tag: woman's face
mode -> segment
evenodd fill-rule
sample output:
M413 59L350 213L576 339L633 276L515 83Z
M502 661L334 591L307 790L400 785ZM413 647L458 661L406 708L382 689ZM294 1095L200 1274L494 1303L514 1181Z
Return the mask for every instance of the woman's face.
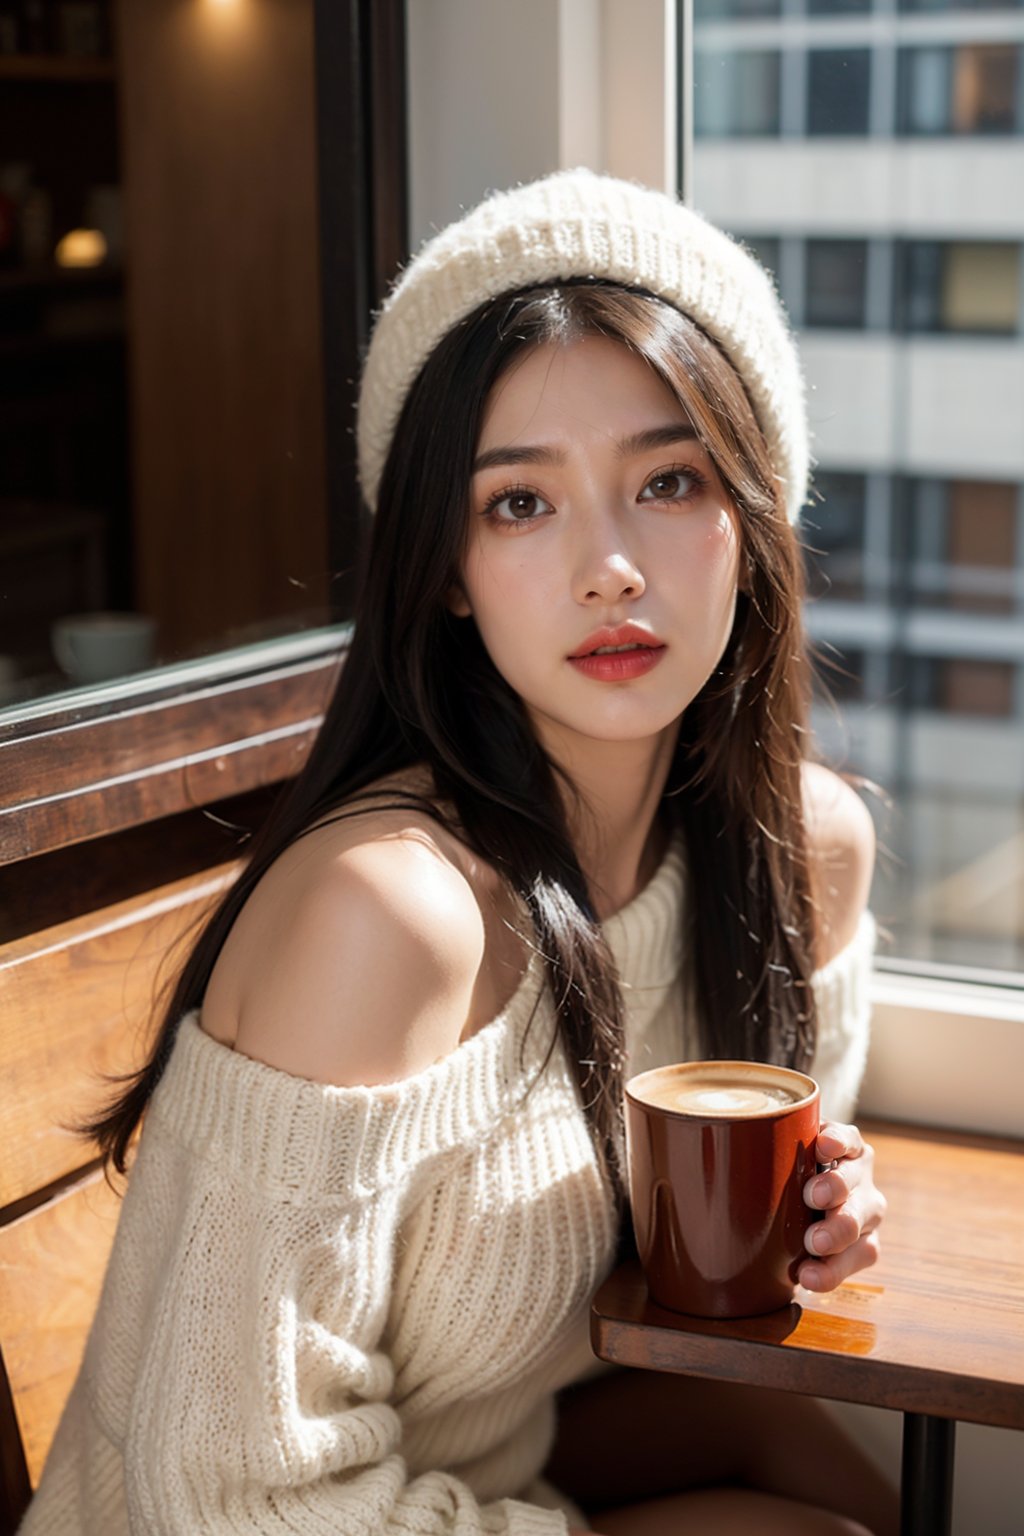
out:
M550 751L591 741L654 740L672 731L721 658L733 625L740 554L737 516L715 469L673 393L643 360L611 338L590 336L566 345L550 344L526 352L498 382L487 402L471 485L470 525L454 612L473 616L491 661L524 702L542 742Z

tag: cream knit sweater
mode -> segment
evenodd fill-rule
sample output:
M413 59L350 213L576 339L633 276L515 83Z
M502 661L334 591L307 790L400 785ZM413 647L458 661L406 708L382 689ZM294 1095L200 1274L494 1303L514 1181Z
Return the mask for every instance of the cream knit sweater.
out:
M95 1323L23 1536L285 1536L398 1536L399 1532L563 1536L572 1508L540 1479L554 1435L556 1391L594 1367L587 1338L589 1298L612 1262L616 1235L611 1207L560 1045L546 1064L554 1015L536 958L503 1013L447 1057L416 1077L385 1087L339 1089L299 1080L234 1053L208 1038L189 1015L147 1115ZM683 855L673 846L647 889L604 926L626 989L631 1070L686 1056L689 1042L681 1002ZM849 1116L865 1059L874 920L865 912L852 944L814 979L821 1027L816 1064L827 1114Z

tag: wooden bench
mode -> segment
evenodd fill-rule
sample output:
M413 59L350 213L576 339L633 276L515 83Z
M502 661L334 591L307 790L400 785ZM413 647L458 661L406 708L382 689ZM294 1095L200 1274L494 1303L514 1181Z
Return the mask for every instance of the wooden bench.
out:
M119 1211L119 1194L98 1168L95 1146L74 1133L70 1123L93 1111L109 1094L102 1077L138 1066L150 1035L162 981L170 980L182 938L232 880L239 865L232 863L193 875L0 945L0 1123L4 1127L0 1174L0 1532L13 1530L39 1477L63 1405L76 1373L98 1295Z
M180 677L157 672L94 698L60 697L0 722L0 1446L0 1536L15 1529L38 1478L83 1349L116 1226L120 1198L100 1172L96 1149L71 1129L111 1097L103 1077L137 1067L147 1051L163 986L173 980L182 938L236 875L245 833L260 826L281 782L298 771L313 740L345 652L339 637L299 635L185 669Z

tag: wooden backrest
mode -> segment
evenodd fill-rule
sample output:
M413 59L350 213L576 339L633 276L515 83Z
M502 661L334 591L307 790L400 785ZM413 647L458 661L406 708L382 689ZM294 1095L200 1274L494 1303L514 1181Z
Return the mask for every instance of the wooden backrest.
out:
M117 1222L120 1200L98 1169L95 1146L74 1134L71 1123L96 1109L110 1095L102 1077L132 1069L143 1059L152 1031L158 989L172 974L195 923L236 876L237 862L213 868L0 944L0 1459L0 1535L14 1529L38 1477L81 1358Z

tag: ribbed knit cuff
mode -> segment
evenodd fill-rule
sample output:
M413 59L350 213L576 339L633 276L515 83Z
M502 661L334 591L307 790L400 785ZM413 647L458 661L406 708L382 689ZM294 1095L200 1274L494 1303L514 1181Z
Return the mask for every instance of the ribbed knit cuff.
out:
M566 1515L560 1511L543 1508L537 1505L506 1499L488 1507L485 1513L486 1522L484 1530L497 1536L532 1536L567 1536L569 1528ZM490 1523L497 1515L497 1523Z

